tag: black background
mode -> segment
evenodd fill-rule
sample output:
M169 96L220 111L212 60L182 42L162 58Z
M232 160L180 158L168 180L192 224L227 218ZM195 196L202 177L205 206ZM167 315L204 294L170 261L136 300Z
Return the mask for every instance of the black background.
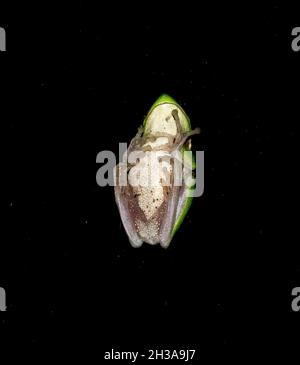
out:
M1 119L3 155L4 211L0 259L0 284L7 292L7 311L3 316L1 329L9 343L37 354L41 349L46 355L58 347L69 353L94 356L100 361L111 348L127 351L145 351L149 348L197 348L197 360L205 357L241 358L263 352L267 357L276 354L289 344L289 353L296 352L299 336L296 331L300 316L291 309L291 290L300 284L298 221L297 207L299 200L297 173L298 166L297 125L299 121L299 54L291 50L291 30L300 24L295 9L281 6L196 5L190 1L180 5L152 3L125 6L76 1L62 5L49 2L1 10L1 24L7 30L7 52L0 53L1 71ZM100 188L96 183L96 154L104 149L118 153L118 143L130 141L151 105L161 93L168 93L184 107L194 127L199 126L203 132L193 140L194 150L205 150L205 191L203 196L195 199L188 216L167 250L143 244L139 250L131 247L121 224L111 187Z

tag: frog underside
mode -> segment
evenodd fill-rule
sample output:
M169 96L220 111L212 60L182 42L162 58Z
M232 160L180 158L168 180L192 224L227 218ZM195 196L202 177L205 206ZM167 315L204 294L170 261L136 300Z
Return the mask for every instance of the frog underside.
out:
M122 221L132 246L139 247L144 242L151 244L159 244L167 248L172 238L172 229L182 209L186 196L186 187L184 183L179 186L173 182L176 169L183 169L182 164L174 163L180 159L182 149L190 149L191 145L189 137L200 132L198 128L192 131L184 132L180 123L179 110L174 106L164 114L164 120L159 128L153 122L153 127L147 135L141 126L138 132L131 142L127 151L123 157L123 161L116 166L116 178L115 195ZM127 186L121 186L120 181L127 177ZM132 154L136 157L131 158Z

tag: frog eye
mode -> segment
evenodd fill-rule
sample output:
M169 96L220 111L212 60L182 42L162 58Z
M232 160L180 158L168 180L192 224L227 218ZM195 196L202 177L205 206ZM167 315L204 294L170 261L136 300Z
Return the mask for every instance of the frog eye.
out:
M153 245L160 244L164 249L168 247L175 233L183 221L189 209L192 200L190 191L194 185L186 183L183 179L181 184L176 184L176 177L186 174L188 170L192 171L196 166L190 151L187 158L185 152L190 150L190 142L187 142L193 134L199 133L198 129L192 131L189 119L184 111L178 103L168 95L161 95L150 109L138 133L132 140L126 154L126 160L117 165L115 170L116 174L115 196L122 222L132 247L139 247L145 242ZM128 164L128 154L143 152L134 164ZM118 181L127 177L127 186L119 186Z

